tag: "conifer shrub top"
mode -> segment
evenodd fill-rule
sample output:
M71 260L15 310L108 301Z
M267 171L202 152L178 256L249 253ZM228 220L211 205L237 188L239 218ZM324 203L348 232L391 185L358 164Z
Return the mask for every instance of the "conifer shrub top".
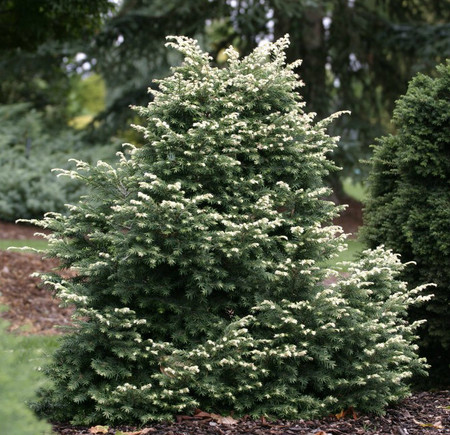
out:
M421 334L421 343L424 353L436 369L443 369L448 376L450 348L449 312L450 300L450 60L446 63L438 66L434 78L419 73L410 83L407 93L398 100L393 118L397 130L395 134L381 138L375 149L370 180L370 196L365 213L365 237L373 247L379 244L384 244L402 255L402 260L416 262L418 267L408 267L402 276L412 285L428 282L435 282L438 287L428 290L435 295L429 303L411 312L412 318L427 318L427 323Z
M182 52L185 61L160 83L152 103L138 111L147 119L147 125L135 127L146 137L147 146L131 149L114 167L100 161L95 167L78 161L78 170L63 174L83 180L91 192L65 215L51 214L38 224L54 231L49 237L49 255L60 259L62 266L76 268L78 276L67 280L56 274L43 276L63 301L76 306L76 327L66 335L47 372L54 386L42 392L36 410L52 419L82 424L130 422L137 423L166 419L199 408L208 411L292 418L319 416L351 406L362 411L381 412L386 404L408 395L407 378L424 368L413 343L416 324L410 325L403 319L408 306L420 300L419 289L407 290L406 284L396 279L403 267L395 255L381 249L366 252L359 262L349 267L350 276L326 287L321 282L333 272L320 266L344 246L344 239L330 222L337 212L335 205L323 199L327 192L322 180L334 166L326 157L338 141L324 130L332 118L314 123L314 115L305 113L296 89L302 84L284 59L288 38L263 45L241 60L233 49L228 49L228 65L221 69L210 66L210 59L193 40L177 36L168 44Z

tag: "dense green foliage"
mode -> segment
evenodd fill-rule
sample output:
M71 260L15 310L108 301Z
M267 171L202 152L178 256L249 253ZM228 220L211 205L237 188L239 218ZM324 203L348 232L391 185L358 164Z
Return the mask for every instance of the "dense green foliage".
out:
M83 180L90 189L89 195L71 208L69 215L51 214L37 224L52 229L47 254L60 259L62 266L75 268L79 274L70 280L53 273L42 277L63 301L76 307L77 326L66 336L46 372L55 384L42 392L36 410L52 419L83 424L151 421L172 418L175 414L191 412L197 407L209 411L293 418L307 418L325 415L352 406L361 411L382 412L386 404L408 395L407 378L424 370L413 343L416 324L410 325L403 319L408 306L421 300L420 289L408 290L405 283L395 279L403 267L392 253L380 249L363 253L361 261L348 266L348 277L324 287L323 280L335 271L318 266L344 248L344 239L330 222L338 209L323 197L329 193L322 180L334 166L327 156L338 141L325 131L334 117L315 123L314 115L306 113L296 89L300 84L292 64L286 65L287 38L261 46L242 60L234 49L227 50L228 64L222 68L211 67L210 59L194 41L180 36L169 43L184 54L184 63L162 80L151 104L137 109L148 123L135 127L144 134L145 146L131 149L115 167L99 161L95 166L79 161L77 170L62 173Z
M95 116L105 108L105 87L102 78L96 74L92 74L86 77L74 76L71 92L68 97L69 103L68 111L72 116L83 115Z
M76 180L57 178L51 172L53 168L58 167L69 168L74 166L67 161L75 154L89 162L94 162L100 159L113 160L116 147L112 145L106 146L89 146L84 143L80 134L67 128L58 132L47 131L41 115L26 104L0 106L0 219L11 221L21 218L27 218L42 217L46 211L65 211L65 204L76 201L84 191L84 186Z
M405 279L413 285L425 282L434 282L438 287L428 290L436 296L420 310L412 310L412 318L428 318L427 326L422 333L423 351L435 368L442 368L447 374L450 361L450 331L448 327L450 296L450 86L450 61L437 67L435 77L419 74L411 82L407 92L398 102L393 116L397 130L395 134L381 138L375 149L370 180L370 198L366 206L364 234L370 245L384 244L402 255L403 261L416 261L417 267L407 269L404 273Z
M42 384L42 379L36 370L37 366L42 362L42 355L39 355L39 351L27 337L14 336L6 332L6 326L4 321L0 321L0 433L11 435L37 435L52 434L50 425L37 419L25 402L34 397L36 387Z

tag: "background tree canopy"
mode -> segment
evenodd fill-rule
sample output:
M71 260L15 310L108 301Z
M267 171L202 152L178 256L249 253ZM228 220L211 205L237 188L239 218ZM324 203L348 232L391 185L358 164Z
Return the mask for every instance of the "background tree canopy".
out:
M94 0L87 2L83 0L0 0L0 26L2 33L0 41L0 104L13 104L25 102L31 103L34 108L52 113L52 120L65 121L66 98L70 90L70 79L71 69L68 65L78 51L89 43L94 34L99 32L108 12L113 11L114 3L109 0Z
M101 118L108 132L126 124L131 114L125 108L130 104L144 104L147 98L146 91L153 78L163 76L174 61L162 48L168 34L180 34L199 38L219 65L224 61L223 52L229 45L235 46L243 56L247 54L263 39L277 39L287 33L291 36L292 43L288 53L288 60L304 59L299 71L306 85L303 92L307 107L321 118L336 110L349 109L353 114L340 120L333 132L341 135L343 139L336 153L336 160L353 176L361 157L366 157L374 137L388 131L394 101L406 91L407 83L417 71L431 71L438 62L450 55L450 9L441 2L433 0L420 1L414 0L399 1L299 0L221 0L186 2L179 0L124 0L115 15L109 18L89 50L89 56L97 60L96 69L105 79L108 88L107 107Z
M77 72L77 53L90 42L94 35L99 32L108 13L112 13L115 4L108 0L94 0L87 2L80 0L0 0L0 137L0 219L13 221L19 218L40 216L47 211L64 210L64 203L76 201L81 193L75 184L61 183L50 171L56 167L67 167L69 158L85 156L88 160L107 159L114 155L116 148L109 139L107 148L100 143L93 145L78 131L69 127L69 122L79 101L83 101L83 107L76 109L81 113L94 107L75 95L80 93L79 81L92 81L93 76L85 80ZM100 93L91 91L91 98Z
M0 45L2 50L20 49L28 51L35 51L40 45L50 42L61 42L70 41L76 38L86 38L97 30L101 23L101 16L111 7L110 0L96 0L87 2L82 0L42 0L38 1L32 0L2 0L0 4L0 21L2 29L2 38Z
M360 160L368 157L373 138L389 132L392 128L389 123L395 100L406 91L408 81L417 71L429 73L450 54L450 9L447 2L432 0L206 0L187 2L180 0L90 0L45 0L38 2L31 0L0 0L0 24L3 32L0 44L0 104L29 102L53 121L66 125L73 114L74 102L81 100L72 94L80 79L95 72L103 79L106 86L105 107L89 126L90 139L105 141L113 135L127 136L129 124L135 116L127 106L147 104L147 86L156 86L151 80L167 75L169 67L177 62L177 56L164 50L166 35L183 35L197 38L219 66L225 61L224 49L232 45L243 55L249 54L263 39L276 39L289 32L292 43L287 55L289 61L304 59L298 71L306 85L302 92L309 111L316 112L320 118L340 109L351 110L352 115L344 117L333 127L332 133L343 137L334 159L344 168L343 175L357 177L363 170ZM331 180L339 195L339 180ZM85 108L77 106L78 114L86 114Z

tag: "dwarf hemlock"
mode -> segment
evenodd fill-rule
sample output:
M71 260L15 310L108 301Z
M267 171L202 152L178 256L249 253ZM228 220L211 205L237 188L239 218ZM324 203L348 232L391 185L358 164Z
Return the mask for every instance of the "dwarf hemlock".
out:
M339 210L326 197L323 179L335 167L326 155L335 148L338 138L327 135L326 128L334 116L315 123L313 114L305 113L297 89L301 84L292 65L286 65L284 52L289 38L263 44L242 60L231 47L227 52L228 62L225 68L216 68L194 40L176 36L167 44L183 53L185 61L161 82L152 102L145 108L136 108L148 123L136 127L147 140L142 148L129 147L115 167L99 161L96 167L77 161L77 170L62 173L81 180L90 188L90 194L69 209L68 215L50 214L38 224L51 230L48 255L60 259L62 267L75 269L78 276L68 279L55 274L42 277L65 303L76 305L76 327L64 337L47 372L54 385L41 393L37 409L52 419L80 424L135 423L171 419L177 414L191 412L196 408L217 413L233 411L258 417L306 418L324 415L352 406L359 411L381 412L386 404L408 395L406 380L415 372L423 372L424 363L416 355L414 328L404 320L406 307L420 300L420 289L409 290L396 277L403 267L395 255L381 249L366 252L360 261L349 267L349 275L326 287L322 281L333 272L322 264L344 248L344 236L330 223Z

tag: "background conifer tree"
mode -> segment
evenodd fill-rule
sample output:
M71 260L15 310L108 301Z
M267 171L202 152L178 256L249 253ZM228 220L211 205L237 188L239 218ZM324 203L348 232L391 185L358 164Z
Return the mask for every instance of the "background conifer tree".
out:
M367 251L360 262L350 267L350 277L325 288L322 282L332 271L320 266L344 247L339 228L329 225L338 209L324 198L323 178L335 167L326 157L338 141L324 130L332 118L318 122L302 109L303 105L295 89L301 85L292 65L284 63L288 38L262 45L242 60L233 49L227 50L228 64L223 68L211 67L209 56L192 40L178 36L168 43L184 54L184 63L161 81L150 105L137 109L147 120L146 126L135 126L143 134L147 144L122 155L116 168L100 161L95 167L79 161L77 170L62 173L83 180L91 193L69 209L68 215L50 214L39 225L54 230L49 239L49 255L61 259L62 266L77 269L78 276L66 280L57 274L44 277L63 301L76 306L77 327L64 340L47 372L55 385L42 393L37 410L53 419L85 424L108 422L142 422L173 418L173 414L201 409L291 418L316 416L347 407L380 412L386 404L408 394L404 380L424 368L412 344L416 324L409 326L403 318L407 306L420 299L417 289L408 291L405 284L395 279L402 267L397 258L384 250Z
M398 100L393 118L396 129L396 133L381 138L375 148L370 179L370 194L365 213L364 236L372 247L382 243L401 254L403 261L414 261L418 266L406 268L403 277L412 285L432 281L438 285L428 291L436 296L427 304L410 312L412 318L427 318L427 325L421 332L421 344L422 352L433 366L434 382L448 384L450 337L448 322L450 302L450 113L450 61L438 66L434 76L419 74L411 81L407 93Z

